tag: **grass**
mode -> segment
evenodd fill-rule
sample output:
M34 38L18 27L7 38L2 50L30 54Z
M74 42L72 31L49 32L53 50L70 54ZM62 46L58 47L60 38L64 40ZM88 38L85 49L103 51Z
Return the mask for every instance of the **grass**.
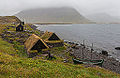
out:
M16 54L17 54L21 57L27 57L26 51L25 50L24 45L21 45L17 42L13 42L14 46L15 51L16 49Z
M71 57L69 52L66 51L67 47L65 46L61 47L50 48L50 53L53 54L58 57L62 58L62 63L64 58L65 59L66 59L68 63L72 63L72 57ZM59 61L58 59L57 61Z
M7 54L1 53L0 51L0 57L1 55L0 60L1 64L0 65L0 78L6 78L11 77L11 78L15 77L16 78L16 77L35 78L33 77L38 78L48 78L46 77L55 78L78 78L76 77L83 78L119 78L120 76L116 74L101 68L96 67L94 68L86 68L80 65L74 65L66 63L67 64L53 61L49 61L40 59L24 58L17 57L11 56Z
M3 28L4 30L6 26L10 24L0 24L0 34L4 31Z
M92 68L92 67L85 68L84 66L80 65L76 65L68 63L62 63L61 60L64 60L56 55L56 59L52 60L44 60L40 57L33 58L27 58L24 50L24 46L19 44L18 42L13 42L13 44L9 43L5 41L1 38L0 39L0 78L120 78L120 75L104 69L97 67ZM66 47L58 47L50 49L51 52L57 55L62 53L66 56L69 56L68 53L64 53L64 50L66 50ZM0 29L2 30L8 25L0 25L1 26ZM1 34L3 32L1 31L0 31ZM11 30L13 30L12 28Z
M51 41L53 40L49 41L51 40L47 41L49 40L45 40L46 43L62 43L64 41L62 40L57 40Z
M45 40L50 37L52 33L48 33L48 31L47 31L40 37L44 40Z
M13 49L13 45L5 41L3 41L0 37L0 52L2 52L10 54L16 54L16 52L14 48Z

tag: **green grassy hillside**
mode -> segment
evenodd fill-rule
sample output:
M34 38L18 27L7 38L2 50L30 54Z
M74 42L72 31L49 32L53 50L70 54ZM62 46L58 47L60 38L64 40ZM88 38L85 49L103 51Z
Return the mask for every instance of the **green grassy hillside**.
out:
M44 78L48 77L55 78L77 78L75 77L82 78L119 78L120 76L116 74L101 68L97 67L92 68L92 67L85 68L84 66L79 65L75 65L66 63L62 63L55 61L42 60L41 58L34 59L30 58L21 57L9 55L12 53L13 55L15 52L15 51L11 44L10 44L6 42L1 39L0 40L0 44L2 41L2 45L0 45L0 78L6 78L11 77L9 78L23 77L30 78L28 77L39 78Z
M99 67L87 67L84 65L76 65L68 63L63 63L60 61L64 59L61 58L56 56L56 59L52 60L50 60L42 59L42 57L30 58L29 58L24 54L26 54L23 50L24 45L20 45L17 43L9 43L1 38L1 35L0 38L0 78L19 78L17 77L24 78L56 78L120 78L120 75L104 69ZM53 49L53 52L59 50L58 52L61 52L65 49L63 48L57 48ZM5 29L7 25L0 25L1 30ZM0 35L2 32L4 31L0 31ZM9 29L9 30L13 30L14 31L13 29ZM28 27L29 29L29 25L27 25ZM37 33L39 32L34 32Z

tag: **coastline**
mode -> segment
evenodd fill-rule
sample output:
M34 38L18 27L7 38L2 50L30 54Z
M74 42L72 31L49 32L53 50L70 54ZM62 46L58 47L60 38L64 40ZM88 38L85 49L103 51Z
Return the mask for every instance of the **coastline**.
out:
M22 32L16 32L15 27L16 26L11 26L11 24L7 25L1 25L3 31L0 33L1 35L1 40L0 38L1 45L0 50L3 52L0 52L1 56L0 59L1 57L0 63L5 67L1 67L1 70L5 70L0 72L5 72L5 74L1 77L6 77L7 74L7 77L11 76L11 75L15 77L22 77L20 76L29 77L54 77L68 77L68 73L70 77L76 77L80 76L85 75L84 77L104 77L102 78L109 77L107 78L114 77L120 77L120 75L117 73L113 72L109 70L107 70L98 66L92 65L86 65L82 64L78 65L73 64L72 56L70 49L71 47L73 51L75 49L64 43L64 46L60 47L56 47L50 48L46 50L44 50L39 53L33 57L29 58L29 56L26 52L26 47L25 49L24 42L33 34L35 34L40 37L42 35L42 31L38 32L40 30L34 30L37 27L34 27L31 23L31 26L27 24L25 24L25 30ZM47 59L46 55L49 55L45 52L49 52L52 54L50 55L56 58L54 59ZM57 74L60 74L56 76L53 75L57 72L55 71L59 72L57 71L61 72ZM40 70L42 69L47 69L45 70ZM41 72L43 73L42 75L40 74ZM85 72L87 75L87 76L84 74ZM11 72L14 72L12 75ZM24 68L21 70L19 69ZM5 58L7 57L8 59ZM6 69L7 66L7 71ZM52 69L52 74L51 72ZM35 72L38 72L38 74L37 73ZM47 72L45 73L42 72ZM35 28L33 29L31 28ZM17 70L16 68L17 66ZM9 49L6 49L7 48ZM66 69L68 70L65 70Z
M120 74L120 62L114 58L110 55L107 56L97 52L98 51L94 51L92 54L93 58L91 59L104 59L104 62L102 68L104 68L112 71ZM67 48L68 52L70 50L71 52L70 53L74 55L76 55L74 56L80 59L83 58L82 51L81 52L82 46L80 46L82 45L78 46L78 49L74 49L74 48L71 49L72 48ZM90 59L91 57L90 47L86 47L84 50L84 55L85 55L84 59ZM33 25L29 26L35 30L40 31L38 32L43 32L45 31L41 31L36 28L38 27L32 24ZM70 45L72 45L71 42ZM80 44L82 43L77 43ZM69 42L68 41L68 43L69 43ZM89 65L88 66L89 68Z

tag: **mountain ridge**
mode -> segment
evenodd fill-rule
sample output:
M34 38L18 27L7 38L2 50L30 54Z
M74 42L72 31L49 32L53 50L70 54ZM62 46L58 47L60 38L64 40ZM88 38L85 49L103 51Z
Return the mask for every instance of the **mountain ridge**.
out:
M79 13L78 11L73 8L67 7L63 7L59 8L39 8L24 10L20 12L17 14L14 15L20 18L20 19L24 19L28 22L33 23L89 23L90 21L86 18L80 14Z

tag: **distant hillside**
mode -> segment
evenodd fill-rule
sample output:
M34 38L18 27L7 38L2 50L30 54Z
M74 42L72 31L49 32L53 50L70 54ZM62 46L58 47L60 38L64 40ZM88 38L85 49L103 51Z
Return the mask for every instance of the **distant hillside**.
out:
M105 13L96 13L98 14L88 15L88 17L89 19L95 22L108 23L120 23L120 18L115 17Z
M15 15L16 16L22 18L20 19L24 19L28 22L33 23L89 23L90 21L81 15L80 16L79 12L72 8L64 7L60 8L45 8L31 9L22 11Z
M4 24L8 23L11 23L16 22L14 23L19 23L21 21L15 16L0 16L0 23L3 23L1 24L6 23Z

